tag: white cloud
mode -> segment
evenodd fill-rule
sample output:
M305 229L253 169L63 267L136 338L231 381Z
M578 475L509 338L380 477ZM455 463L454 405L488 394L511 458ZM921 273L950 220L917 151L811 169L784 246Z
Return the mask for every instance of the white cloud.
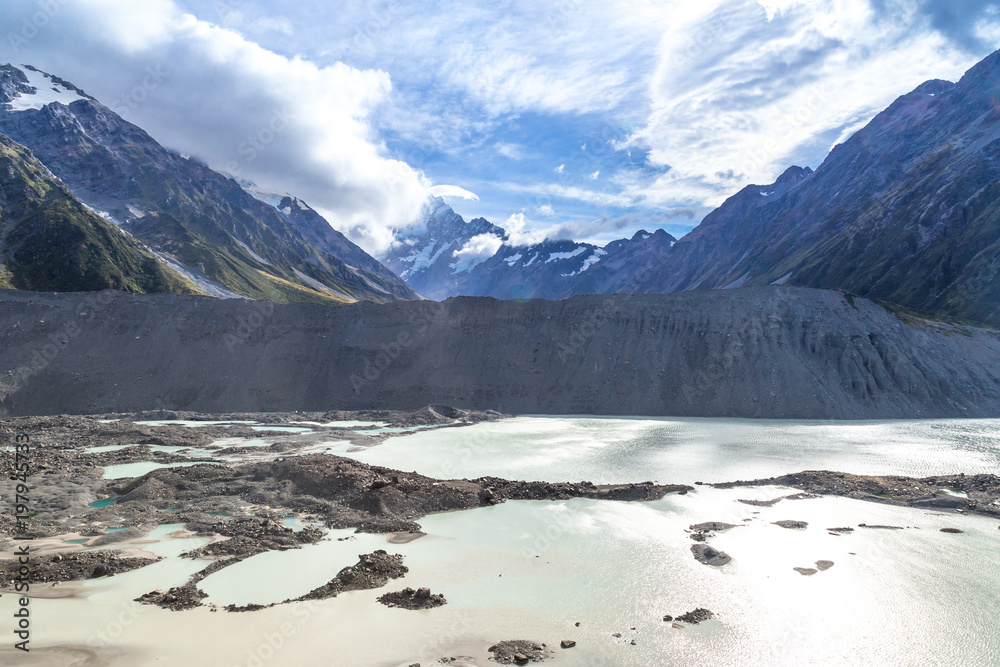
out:
M269 17L263 17L255 20L250 26L251 32L260 32L271 31L290 36L294 35L294 26L288 18L284 17L271 18Z
M525 215L523 211L510 216L502 226L508 232L508 244L512 246L524 246L531 245L542 242L546 237L546 231L541 229L537 229L537 226L529 219Z
M876 21L868 0L782 1L754 3L724 0L701 5L701 9L675 25L661 39L657 69L649 83L650 114L647 123L632 135L631 144L649 147L651 164L670 167L669 171L649 182L634 182L621 192L644 197L648 206L684 202L715 205L748 183L770 183L793 162L816 167L836 141L843 140L896 98L930 78L957 78L976 60L937 32L914 29L916 6L895 13L893 21Z
M362 70L340 63L323 66L299 57L289 57L267 50L236 32L183 13L170 0L151 0L140 5L126 0L78 0L65 6L54 25L29 43L35 64L74 82L109 105L124 91L131 90L148 65L160 67L167 73L148 101L130 110L129 118L171 148L200 157L214 167L247 177L263 186L302 197L368 251L375 252L392 242L391 228L405 227L419 215L430 184L420 171L403 162L390 159L372 125L373 113L391 96L392 86L388 73L373 69ZM26 12L36 5L28 0L12 0ZM18 17L18 7L4 15Z
M436 185L428 188L428 192L431 196L440 197L445 199L454 198L479 201L478 195L460 187L452 185Z
M496 144L495 149L499 154L512 160L519 161L525 159L527 155L522 147L515 144L506 143Z
M555 173L559 174L563 173L563 172L565 168L565 164L561 164L553 170Z
M598 179L600 175L600 170L596 171L590 175L591 180L596 180Z
M499 237L492 234L482 234L473 237L460 249L453 252L453 256L458 260L452 266L459 273L471 271L477 265L493 256L503 244L503 240Z
M550 216L554 215L554 208L550 205L546 204L538 207L537 210L541 215Z

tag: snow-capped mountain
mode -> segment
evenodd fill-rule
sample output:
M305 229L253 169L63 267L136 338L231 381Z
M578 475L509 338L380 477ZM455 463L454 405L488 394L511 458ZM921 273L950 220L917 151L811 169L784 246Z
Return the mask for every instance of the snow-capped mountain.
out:
M457 254L473 245L497 249L507 238L507 231L481 218L467 222L440 198L434 198L428 206L422 224L418 227L405 231L398 236L396 242L381 258L385 265L403 279L418 292L429 298L438 299L463 294L469 266L469 260L463 261Z
M658 261L663 251L676 241L662 229L653 233L639 232L633 238L616 241L603 248L595 245L567 240L549 240L529 245L513 245L506 230L481 218L467 222L442 200L434 199L421 226L402 235L383 260L415 289L429 298L440 299L458 295L491 296L502 299L517 298L562 299L576 294L613 292L627 284L642 270Z
M412 288L340 234L307 205L289 196L288 203L263 201L247 192L234 180L199 162L166 149L140 128L128 122L77 87L57 77L26 66L0 65L0 132L29 149L83 204L143 243L162 262L212 296L347 304L359 300L385 301L420 298Z

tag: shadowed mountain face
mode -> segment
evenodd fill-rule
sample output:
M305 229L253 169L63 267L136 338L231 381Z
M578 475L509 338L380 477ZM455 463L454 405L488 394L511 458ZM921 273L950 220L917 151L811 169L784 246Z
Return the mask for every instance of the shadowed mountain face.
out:
M148 135L72 85L30 68L20 69L9 65L0 67L0 131L27 147L83 202L147 244L162 259L214 296L240 296L284 302L307 301L342 304L360 300L386 301L419 298L411 288L333 229L316 213L301 203L283 210L248 193L238 183L196 161L167 151Z
M792 167L771 187L750 186L731 198L665 254L661 262L634 278L625 291L656 292L777 284L837 288L945 317L1000 325L1000 51L971 69L958 84L931 80L896 101L866 127L835 148L816 172Z
M835 292L783 286L659 295L580 296L561 301L511 301L466 297L437 302L362 303L338 309L312 304L272 305L252 302L163 295L136 296L111 292L91 296L0 292L0 368L11 369L0 377L0 414L100 413L158 408L207 412L351 409L409 409L430 404L518 413L840 419L944 417L997 417L1000 413L1000 338L995 330L953 326L901 317L872 302ZM50 341L65 342L51 361L38 355Z
M565 240L547 241L529 245L513 245L506 230L480 218L467 222L439 198L430 209L421 228L405 233L384 257L386 264L418 291L429 298L440 299L461 295L474 296L490 296L501 299L522 298L564 299L577 294L611 293L628 284L638 272L656 263L676 239L660 229L653 233L640 231L631 238L616 241L603 248L590 244Z
M160 262L133 239L85 207L32 156L28 150L0 134L0 287L40 291L95 291L111 289L133 292L173 292L185 294L196 293L195 287Z

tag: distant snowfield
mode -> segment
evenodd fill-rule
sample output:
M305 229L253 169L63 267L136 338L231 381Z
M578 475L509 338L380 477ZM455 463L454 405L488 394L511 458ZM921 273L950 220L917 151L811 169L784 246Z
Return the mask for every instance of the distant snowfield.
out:
M31 109L42 109L45 105L55 102L68 105L78 100L87 99L76 91L54 82L44 74L30 70L26 68L20 68L28 79L31 86L37 90L34 94L21 94L10 102L12 111L23 111Z
M572 251L551 253L545 262L548 263L554 261L566 259L570 259L579 255L586 251L587 247L578 247Z

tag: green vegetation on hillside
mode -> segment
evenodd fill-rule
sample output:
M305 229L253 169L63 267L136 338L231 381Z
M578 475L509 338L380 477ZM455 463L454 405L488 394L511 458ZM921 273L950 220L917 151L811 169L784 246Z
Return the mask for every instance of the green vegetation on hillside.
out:
M139 293L168 292L186 294L199 294L196 287L162 264L136 242L112 224L88 210L23 147L4 135L0 135L0 262L0 287L39 291L95 291L107 289Z

